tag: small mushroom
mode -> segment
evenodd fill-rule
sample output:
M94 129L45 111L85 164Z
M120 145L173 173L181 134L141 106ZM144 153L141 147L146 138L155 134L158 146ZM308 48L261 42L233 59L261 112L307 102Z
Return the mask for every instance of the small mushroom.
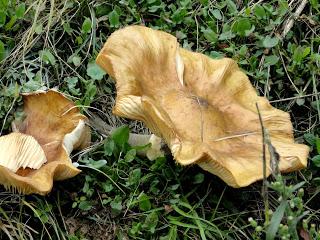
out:
M165 147L161 138L153 134L149 135L145 134L136 134L130 133L128 143L133 146L143 146L149 144L151 145L149 149L148 147L147 150L138 151L139 155L147 157L150 160L154 160L160 157L164 157L165 151L161 148Z
M13 128L16 132L0 138L0 155L1 159L0 164L0 183L9 189L16 190L24 194L29 194L36 193L44 195L51 191L54 180L62 180L73 177L81 171L73 166L72 162L69 156L72 150L77 149L82 149L88 145L90 141L90 131L86 124L87 118L81 114L78 108L62 94L54 90L47 91L39 91L31 93L22 94L24 105L23 115L26 117L21 121L14 121ZM10 155L6 155L3 149L11 143L16 143L10 147Z
M256 103L259 107L264 125L269 133L271 142L280 155L279 169L284 172L294 171L306 167L309 148L303 144L294 144L293 130L289 114L272 107L266 98L258 96L247 76L243 73L232 59L226 58L216 60L199 53L196 53L180 48L175 37L167 33L140 26L130 26L117 31L110 36L97 58L97 64L107 71L116 81L117 93L116 103L113 112L120 116L143 121L150 129L154 133L164 139L177 162L183 165L197 164L204 169L220 177L229 185L235 187L243 187L263 178L262 147L262 135ZM269 165L266 174L272 173ZM271 156L267 155L268 161Z

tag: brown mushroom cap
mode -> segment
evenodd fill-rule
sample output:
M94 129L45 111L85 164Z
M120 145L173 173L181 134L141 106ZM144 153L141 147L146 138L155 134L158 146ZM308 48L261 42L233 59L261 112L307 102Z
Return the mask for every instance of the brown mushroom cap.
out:
M26 194L36 193L44 195L51 191L54 180L62 180L73 177L81 171L73 166L69 155L73 149L81 149L87 146L90 141L90 130L85 124L87 118L79 112L79 109L75 106L73 102L69 100L60 93L53 90L46 91L48 92L40 91L23 95L25 120L18 122L14 122L14 128L19 132L32 137L39 143L45 155L47 162L38 169L33 169L29 168L25 169L21 168L16 172L14 172L5 167L0 167L0 183L9 188L15 189L19 192Z
M243 187L263 178L262 150L262 142L261 129L256 107L256 102L260 109L263 122L270 135L271 141L280 156L279 170L286 172L297 170L306 166L309 148L303 144L294 144L293 131L289 114L272 107L266 98L258 96L247 76L243 73L232 59L226 58L215 60L201 54L188 51L180 48L176 38L169 34L140 26L130 26L115 32L110 36L97 58L96 62L116 80L117 96L114 113L120 116L143 121L156 134L164 138L177 162L183 165L197 164L204 169L220 177L229 185L235 187ZM267 171L270 175L270 166ZM271 158L267 153L267 159Z

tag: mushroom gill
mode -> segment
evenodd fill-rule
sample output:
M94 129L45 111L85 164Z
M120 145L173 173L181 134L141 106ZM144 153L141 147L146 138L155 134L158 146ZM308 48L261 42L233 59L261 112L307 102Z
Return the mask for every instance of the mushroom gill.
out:
M29 158L28 165L18 165L14 168L7 164L1 164L0 169L0 184L2 184L7 188L26 194L38 193L44 195L50 192L52 188L54 180L62 180L73 177L81 171L73 166L72 162L69 156L72 150L77 149L82 149L88 145L90 141L90 130L86 125L87 119L72 102L61 93L54 90L40 91L30 93L22 94L24 104L23 115L26 117L21 121L14 121L13 128L16 132L9 135L15 136L20 135L32 142L34 150L33 153L27 147L21 148L11 147L11 151L16 151L10 161L15 161L20 162L21 156L28 154ZM1 148L7 144L0 141ZM38 162L45 158L45 161Z
M8 168L13 172L17 172L19 168L23 168L38 169L47 161L45 154L43 150L36 140L31 136L19 133L12 133L7 135L0 137L0 165Z
M167 33L140 26L130 26L115 32L110 36L97 58L97 64L107 71L116 81L117 93L116 103L113 112L120 116L143 121L153 133L164 138L176 161L182 165L197 164L204 169L220 177L229 185L235 187L243 187L263 178L262 149L262 141L261 128L256 107L258 103L264 125L268 131L272 143L280 155L279 169L285 173L306 167L309 148L304 145L294 143L293 130L289 114L272 107L266 98L258 96L247 76L243 73L232 59L226 58L216 60L199 53L196 53L180 48L175 37ZM266 173L271 174L269 165ZM268 161L271 156L267 155Z

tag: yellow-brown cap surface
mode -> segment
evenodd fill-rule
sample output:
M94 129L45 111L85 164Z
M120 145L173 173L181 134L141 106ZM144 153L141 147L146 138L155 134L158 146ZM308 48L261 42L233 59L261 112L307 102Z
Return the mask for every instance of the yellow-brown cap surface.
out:
M62 180L73 177L81 171L73 166L69 155L73 149L81 149L87 146L90 141L90 131L86 124L87 118L79 112L79 110L72 101L68 100L63 94L53 90L45 91L41 91L25 94L23 94L24 108L24 112L25 118L20 122L14 122L15 131L19 132L28 136L32 136L42 148L46 158L47 162L38 169L22 168L15 172L4 166L0 166L0 183L7 188L26 194L36 193L44 195L51 191L54 180ZM36 157L33 161L37 161Z
M215 60L201 54L188 51L180 48L176 38L169 34L141 26L130 26L115 32L110 36L97 58L96 62L116 80L117 96L114 113L120 116L143 121L156 134L164 138L177 162L183 165L197 164L204 169L220 177L229 185L235 187L242 187L263 178L262 155L262 143L261 128L256 107L256 102L260 109L263 122L270 135L272 143L280 155L280 170L286 172L297 170L306 167L309 148L301 144L295 144L289 114L272 107L266 98L259 97L247 77L232 59L226 58ZM270 167L266 170L270 175Z

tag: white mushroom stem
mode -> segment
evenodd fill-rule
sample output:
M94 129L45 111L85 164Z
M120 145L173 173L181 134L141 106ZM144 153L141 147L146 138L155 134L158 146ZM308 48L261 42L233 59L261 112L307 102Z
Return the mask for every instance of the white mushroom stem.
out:
M63 145L68 154L69 156L70 154L78 143L79 143L79 139L83 136L85 129L85 123L83 120L79 120L79 122L76 128L71 132L65 135L64 139L63 140Z
M159 157L163 157L165 153L163 149L164 144L161 138L153 134L149 135L140 134L136 134L130 133L128 143L133 146L143 146L151 143L151 147L146 150L138 151L139 156L140 155L145 156L150 160L154 160Z
M42 148L35 138L31 136L25 134L19 133L11 133L11 134L0 137L0 165L5 167L16 173L19 168L26 168L39 169L47 160L44 152Z
M143 146L148 144L151 143L151 147L145 150L138 151L137 154L141 156L145 156L149 159L152 160L170 153L170 151L166 146L166 145L163 140L159 137L153 134L138 134L130 133L128 143L132 146ZM115 128L107 124L98 116L95 114L92 113L88 114L90 117L90 122L93 126L95 128L100 132L107 136L110 136L115 129Z

